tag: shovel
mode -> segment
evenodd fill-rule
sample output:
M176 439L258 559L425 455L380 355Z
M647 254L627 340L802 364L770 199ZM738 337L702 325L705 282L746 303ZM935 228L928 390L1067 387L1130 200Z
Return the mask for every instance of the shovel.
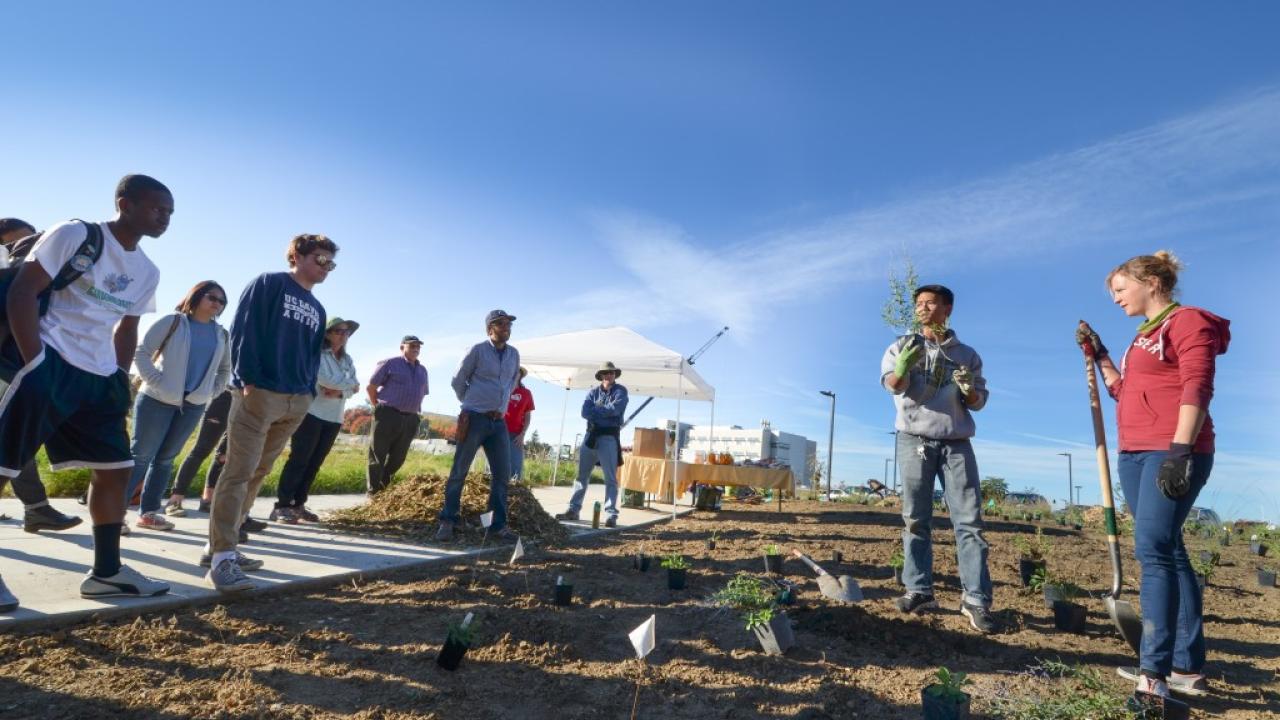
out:
M837 578L828 573L809 557L798 550L793 550L793 554L804 562L818 574L818 584L822 595L830 599L846 603L855 603L863 600L863 594L857 582L851 576L843 575Z
M1137 654L1141 655L1142 621L1130 602L1120 599L1123 584L1117 526L1111 484L1111 475L1099 395L1094 349L1090 343L1083 343L1081 347L1084 353L1088 387L1090 399L1107 539L1112 571L1112 588L1103 600L1113 623L1124 639ZM1081 320L1082 327L1087 325Z

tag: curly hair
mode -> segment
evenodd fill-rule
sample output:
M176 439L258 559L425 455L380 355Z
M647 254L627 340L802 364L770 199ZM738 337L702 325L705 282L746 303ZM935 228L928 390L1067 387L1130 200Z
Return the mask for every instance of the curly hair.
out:
M332 254L336 254L340 248L327 236L316 234L299 234L292 239L286 251L286 258L291 268L296 266L297 259L305 256L317 250L325 250Z

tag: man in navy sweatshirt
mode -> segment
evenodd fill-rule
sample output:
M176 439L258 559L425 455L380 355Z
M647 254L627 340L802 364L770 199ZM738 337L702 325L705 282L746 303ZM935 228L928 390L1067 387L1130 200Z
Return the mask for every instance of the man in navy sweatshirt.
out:
M258 494L263 481L285 445L303 419L313 399L326 320L325 310L311 292L335 267L336 244L323 235L302 234L293 239L287 251L290 272L266 273L251 282L241 295L231 330L231 358L234 390L228 425L227 461L213 495L209 528L209 544L200 564L211 567L207 579L214 588L226 592L246 590L254 586L243 571L261 569L262 563L237 552L241 525Z

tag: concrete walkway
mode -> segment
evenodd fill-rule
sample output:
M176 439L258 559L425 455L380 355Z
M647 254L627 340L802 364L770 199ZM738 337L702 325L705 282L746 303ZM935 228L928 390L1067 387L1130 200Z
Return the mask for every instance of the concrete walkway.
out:
M197 565L207 538L208 516L194 512L195 501L187 501L187 518L168 518L177 526L170 532L135 530L121 541L123 562L143 574L171 584L171 592L155 598L135 599L90 600L79 598L79 585L92 564L92 538L87 510L72 500L56 499L51 502L59 511L83 517L85 523L69 531L31 534L22 531L22 504L13 498L0 499L0 513L10 519L0 521L0 576L22 604L16 611L0 614L0 632L20 627L67 624L93 616L104 617L130 615L191 605L213 603L224 597L204 584L205 569ZM266 532L253 534L240 551L266 562L264 569L249 575L261 585L249 595L280 590L334 585L356 576L367 577L456 557L496 551L490 549L430 546L330 532L322 526L303 524L294 526L272 523ZM670 505L656 505L651 509L622 509L618 527L636 527L671 519ZM318 514L363 503L364 495L331 495L312 497L307 505ZM534 494L549 514L566 509L570 488L535 488ZM567 523L574 535L594 534L589 524L591 503L603 497L603 486L592 485L586 499L585 523ZM251 516L266 520L273 505L273 498L258 498ZM681 507L678 513L687 513L691 508Z

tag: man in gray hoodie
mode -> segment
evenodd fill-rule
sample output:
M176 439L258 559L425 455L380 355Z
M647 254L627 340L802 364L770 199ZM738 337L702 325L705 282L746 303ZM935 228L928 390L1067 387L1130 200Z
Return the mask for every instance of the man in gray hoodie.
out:
M947 325L954 303L954 293L942 285L926 285L914 290L915 314L922 331L897 338L882 357L881 384L893 395L896 409L897 450L903 483L904 555L903 581L907 591L896 603L905 614L938 607L933 594L931 527L935 478L940 477L956 537L959 574L963 589L960 611L976 630L987 634L997 629L990 611L993 591L987 564L989 546L982 536L980 475L969 439L976 433L972 412L982 409L988 398L981 359L974 349L960 342Z

